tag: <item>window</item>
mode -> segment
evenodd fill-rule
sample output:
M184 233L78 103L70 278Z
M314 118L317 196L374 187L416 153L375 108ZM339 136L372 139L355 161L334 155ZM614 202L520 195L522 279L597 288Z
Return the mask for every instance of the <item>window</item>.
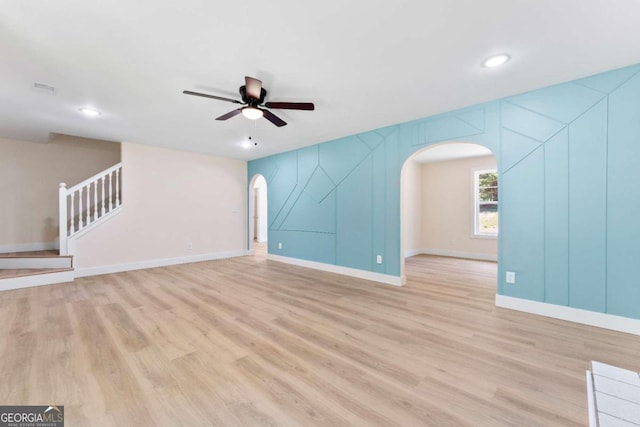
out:
M498 177L497 170L488 170L476 171L474 179L474 192L475 196L474 211L474 234L478 236L497 236L499 228L498 227Z

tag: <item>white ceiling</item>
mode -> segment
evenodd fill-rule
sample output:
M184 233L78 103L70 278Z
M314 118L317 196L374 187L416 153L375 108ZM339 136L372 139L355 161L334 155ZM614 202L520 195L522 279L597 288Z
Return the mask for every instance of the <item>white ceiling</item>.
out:
M640 62L640 0L453 0L339 1L253 0L218 2L207 0L114 0L110 1L60 0L55 1L3 0L0 21L0 137L45 142L51 132L110 140L136 142L245 159L250 159L422 117ZM262 79L272 101L315 101L316 111L273 111L290 124L278 129L264 119L253 122L239 116L222 123L213 118L235 108L234 104L183 95L185 88L234 98L245 74ZM510 52L513 60L501 69L484 69L480 64L485 57L497 52ZM77 113L85 105L102 111L102 117L90 120ZM56 96L33 91L34 81L57 87ZM250 134L260 145L244 151L239 143Z
M428 163L460 159L487 156L494 154L487 148L477 144L452 142L436 145L428 148L416 154L411 159L420 163Z

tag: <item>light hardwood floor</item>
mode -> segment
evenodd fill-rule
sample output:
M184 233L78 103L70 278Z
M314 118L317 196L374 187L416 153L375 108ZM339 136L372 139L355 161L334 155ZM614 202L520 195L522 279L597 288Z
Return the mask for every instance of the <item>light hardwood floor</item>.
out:
M587 421L584 373L591 358L639 372L640 340L635 336L494 308L496 265L491 263L417 255L407 261L408 284L402 289L264 260L260 257L246 257L78 279L74 283L46 286L0 293L0 321L3 326L0 342L0 404L64 404L68 426L223 425L255 425L328 426L352 425L585 426Z

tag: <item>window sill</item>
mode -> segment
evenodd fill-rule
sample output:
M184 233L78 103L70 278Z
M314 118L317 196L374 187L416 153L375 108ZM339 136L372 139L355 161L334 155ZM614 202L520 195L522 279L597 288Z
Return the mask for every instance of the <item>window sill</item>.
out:
M470 237L476 239L480 239L497 240L498 236L496 233L496 235L484 234L474 234Z

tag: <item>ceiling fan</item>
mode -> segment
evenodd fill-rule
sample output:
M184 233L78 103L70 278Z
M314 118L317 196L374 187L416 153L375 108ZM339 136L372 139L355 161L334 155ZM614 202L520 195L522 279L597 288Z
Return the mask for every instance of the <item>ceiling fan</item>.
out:
M267 92L262 86L262 82L259 80L245 75L245 84L239 88L242 101L234 99L185 90L184 94L220 100L242 105L244 106L216 118L216 120L226 120L235 116L241 113L249 119L256 120L264 116L268 120L275 125L279 127L285 126L287 123L271 112L263 107L272 109L311 110L315 108L313 103L299 102L264 102Z

